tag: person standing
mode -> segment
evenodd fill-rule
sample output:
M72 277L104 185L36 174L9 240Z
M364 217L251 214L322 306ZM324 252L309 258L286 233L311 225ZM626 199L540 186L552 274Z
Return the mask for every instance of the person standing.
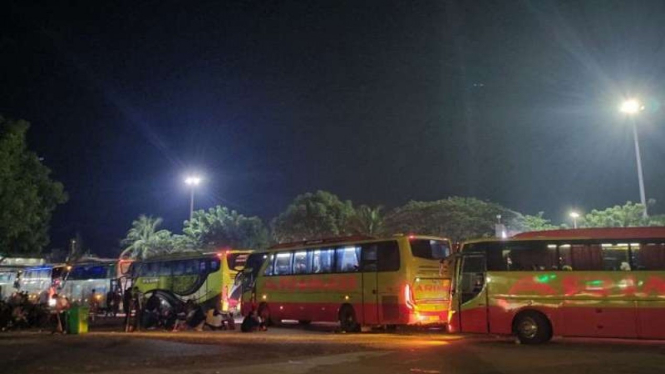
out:
M125 314L125 318L124 322L125 330L127 333L129 330L131 313L132 311L132 291L130 287L126 287L128 288L124 291L123 298L123 311Z
M132 305L134 312L133 331L139 331L141 323L142 318L143 304L143 296L138 287L134 286L132 294Z
M96 315L98 311L99 305L98 294L96 294L96 290L92 288L91 294L89 298L89 305L91 317L91 322L95 322Z

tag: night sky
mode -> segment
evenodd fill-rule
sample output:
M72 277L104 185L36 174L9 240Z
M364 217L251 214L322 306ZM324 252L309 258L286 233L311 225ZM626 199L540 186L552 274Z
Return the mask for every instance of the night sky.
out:
M196 195L198 209L220 204L268 220L283 210L296 195L323 188L355 203L382 204L391 208L413 200L435 200L454 195L480 197L531 215L541 211L556 222L564 221L572 206L583 211L639 200L632 132L617 107L622 98L636 94L647 106L638 118L647 196L658 201L653 213L665 213L665 116L663 79L665 75L665 1L382 1L49 1L39 6L19 0L0 7L0 114L32 122L28 142L65 186L71 201L57 209L52 224L52 247L63 247L78 230L94 252L113 256L133 219L143 213L165 218L165 227L178 232L189 211L189 193L182 181L188 170L199 170L206 178Z

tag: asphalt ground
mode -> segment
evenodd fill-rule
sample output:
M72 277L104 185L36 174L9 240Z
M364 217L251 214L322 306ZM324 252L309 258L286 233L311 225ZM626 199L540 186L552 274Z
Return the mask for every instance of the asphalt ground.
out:
M552 373L561 374L594 373L665 373L665 341L602 340L592 339L556 339L550 343L537 346L518 345L513 338L478 335L450 335L438 330L408 329L395 332L375 332L355 334L338 333L332 325L314 325L307 327L292 325L272 328L265 332L244 333L233 331L176 332L154 331L126 333L117 331L118 325L100 323L87 335L51 335L47 332L29 331L0 334L0 373L177 373L340 373L344 374L371 373L439 374L444 373Z

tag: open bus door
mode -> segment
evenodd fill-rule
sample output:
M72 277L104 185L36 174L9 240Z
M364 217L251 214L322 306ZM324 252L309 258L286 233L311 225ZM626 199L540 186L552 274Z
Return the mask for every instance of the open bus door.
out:
M452 317L453 318L450 322L455 332L489 333L488 297L486 283L486 258L484 254L478 253L470 253L457 255L456 268L456 277L452 301L456 312Z

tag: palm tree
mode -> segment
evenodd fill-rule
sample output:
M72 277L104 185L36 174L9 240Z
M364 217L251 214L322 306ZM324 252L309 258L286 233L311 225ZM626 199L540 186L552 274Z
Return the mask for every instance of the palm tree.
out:
M384 218L382 214L383 206L377 206L375 209L365 205L362 205L355 209L355 212L350 221L350 228L355 232L359 234L373 236L385 234Z
M169 242L172 234L167 230L157 230L163 221L160 217L154 218L151 216L140 215L138 219L133 221L132 227L127 233L126 238L121 241L121 245L125 246L119 257L122 258L137 258L144 259L160 252L168 252L170 247Z

